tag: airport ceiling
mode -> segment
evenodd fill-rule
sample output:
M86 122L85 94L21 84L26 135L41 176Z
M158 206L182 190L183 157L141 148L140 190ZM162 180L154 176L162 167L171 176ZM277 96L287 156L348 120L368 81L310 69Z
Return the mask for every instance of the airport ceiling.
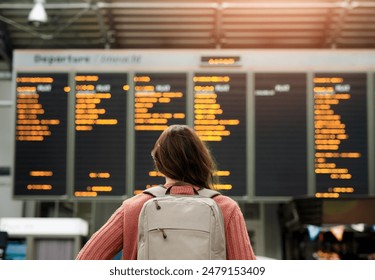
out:
M38 26L28 23L28 15L34 4L34 0L0 0L0 63L6 68L11 69L12 51L16 49L183 49L283 49L287 48L298 49L367 49L375 47L375 0L369 0L211 0L188 0L184 1L158 0L125 1L115 0L99 1L91 0L45 0L44 6L48 15L48 23Z

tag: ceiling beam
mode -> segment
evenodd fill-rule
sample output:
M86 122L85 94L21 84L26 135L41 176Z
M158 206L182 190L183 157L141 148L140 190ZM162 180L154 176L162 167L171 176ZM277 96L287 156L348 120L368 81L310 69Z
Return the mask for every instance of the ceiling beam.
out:
M280 2L270 2L266 1L252 2L240 2L236 3L232 2L207 2L203 3L193 2L139 2L136 1L132 2L122 2L110 3L98 1L94 3L89 2L85 3L80 2L74 3L68 3L64 2L58 3L45 3L45 9L82 9L89 8L93 5L95 5L99 8L105 9L120 8L163 8L167 9L184 8L194 9L209 8L247 8L252 9L250 8L260 9L258 8L270 9L313 8L342 8L375 7L374 1L352 1L348 4L346 1L338 2L290 2L286 1ZM0 3L0 9L32 9L33 3L28 4L20 3Z

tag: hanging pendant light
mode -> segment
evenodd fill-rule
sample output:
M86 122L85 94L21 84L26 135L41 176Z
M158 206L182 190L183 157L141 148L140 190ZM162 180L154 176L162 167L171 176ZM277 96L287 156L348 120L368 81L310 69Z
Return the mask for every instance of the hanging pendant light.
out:
M34 6L30 12L28 16L28 22L33 25L37 27L38 27L43 24L47 23L48 19L48 17L45 8L44 9L45 0L34 0Z

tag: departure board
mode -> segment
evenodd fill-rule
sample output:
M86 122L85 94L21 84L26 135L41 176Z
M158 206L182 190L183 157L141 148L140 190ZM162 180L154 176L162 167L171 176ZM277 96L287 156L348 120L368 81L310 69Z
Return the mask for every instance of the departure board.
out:
M306 74L302 73L256 73L255 78L255 189L255 196L295 196L307 194L307 146L306 81Z
M317 197L337 197L361 194L368 194L367 131L367 110L366 105L367 79L365 73L317 73L314 78L314 107L315 131L315 168Z
M186 81L187 77L185 73L137 73L134 77L134 93L135 97L134 108L135 150L135 172L134 179L136 192L157 184L163 184L165 180L160 173L156 171L153 160L151 156L151 152L157 139L160 135L169 125L176 124L186 124Z
M247 194L246 169L246 73L233 73L229 74L215 73L196 73L193 78L194 84L194 128L200 137L206 144L210 150L217 164L217 175L219 182L216 186L217 189L223 192L227 195L238 196L244 196Z
M68 75L64 73L18 73L16 79L16 129L14 181L14 196L59 196L66 195L66 182L67 122L67 107L68 93L70 90L68 86Z
M121 196L126 195L125 178L126 180L126 127L127 123L126 116L127 92L129 88L127 74L119 73L101 73L97 74L87 73L77 73L75 77L75 159L74 169L75 171L74 182L74 197L90 197Z

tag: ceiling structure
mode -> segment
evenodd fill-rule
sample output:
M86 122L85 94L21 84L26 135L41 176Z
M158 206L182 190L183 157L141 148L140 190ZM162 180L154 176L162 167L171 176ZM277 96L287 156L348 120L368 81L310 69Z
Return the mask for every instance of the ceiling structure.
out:
M0 0L0 63L6 68L11 69L12 51L16 49L166 49L260 49L287 49L324 49L331 48L344 49L375 48L375 1L367 0L299 0L190 0L184 1L158 0L124 1L116 0L99 1L91 0L46 0L44 5L48 15L48 21L46 25L35 26L28 23L28 15L34 4L33 0Z

